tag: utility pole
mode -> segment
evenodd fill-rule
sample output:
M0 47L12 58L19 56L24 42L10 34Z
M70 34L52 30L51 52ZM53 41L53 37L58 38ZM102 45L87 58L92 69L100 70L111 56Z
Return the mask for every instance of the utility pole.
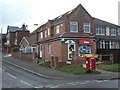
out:
M120 0L118 3L118 24L120 27Z

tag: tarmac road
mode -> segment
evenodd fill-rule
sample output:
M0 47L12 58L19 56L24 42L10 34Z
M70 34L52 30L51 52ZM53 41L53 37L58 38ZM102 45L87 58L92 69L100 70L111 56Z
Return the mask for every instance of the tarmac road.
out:
M5 62L3 62L2 65L3 65L1 70L2 72L2 88L118 88L118 81L120 80L81 80L79 79L80 80L69 79L71 80L67 79L47 79L33 74L25 71L16 67L13 66Z

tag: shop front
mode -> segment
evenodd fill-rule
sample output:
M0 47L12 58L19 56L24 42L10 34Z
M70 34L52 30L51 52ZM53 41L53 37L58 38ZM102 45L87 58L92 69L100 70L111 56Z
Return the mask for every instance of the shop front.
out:
M70 62L68 63L72 63L69 61L72 61L73 57L72 59L72 54L75 53L77 55L82 56L86 54L88 55L92 54L96 54L95 53L94 51L96 50L93 51L94 46L95 48L94 44L95 44L93 40L81 39L78 39L74 40L64 40L63 43L67 44L68 48L68 55L67 53L68 59L66 59Z

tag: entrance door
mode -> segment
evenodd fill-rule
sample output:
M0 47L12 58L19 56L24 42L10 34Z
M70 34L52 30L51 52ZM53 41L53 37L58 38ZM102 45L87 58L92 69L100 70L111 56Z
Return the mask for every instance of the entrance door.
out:
M75 51L75 44L68 44L68 60L72 60L72 52Z
M42 44L40 44L40 57L42 57Z

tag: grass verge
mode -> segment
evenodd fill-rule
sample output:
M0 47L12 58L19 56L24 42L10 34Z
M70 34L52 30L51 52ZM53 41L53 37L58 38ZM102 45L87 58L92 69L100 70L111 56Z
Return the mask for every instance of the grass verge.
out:
M43 66L49 68L51 68L51 63L52 62L48 61L44 63L41 63L38 65Z
M57 67L56 70L57 70L71 74L79 75L82 74L99 74L101 73L95 70L91 70L93 71L90 73L86 73L86 72L85 68L79 67L72 65L68 65L61 67Z
M120 72L120 64L101 64L97 66L97 68L102 69L108 71L116 72Z

